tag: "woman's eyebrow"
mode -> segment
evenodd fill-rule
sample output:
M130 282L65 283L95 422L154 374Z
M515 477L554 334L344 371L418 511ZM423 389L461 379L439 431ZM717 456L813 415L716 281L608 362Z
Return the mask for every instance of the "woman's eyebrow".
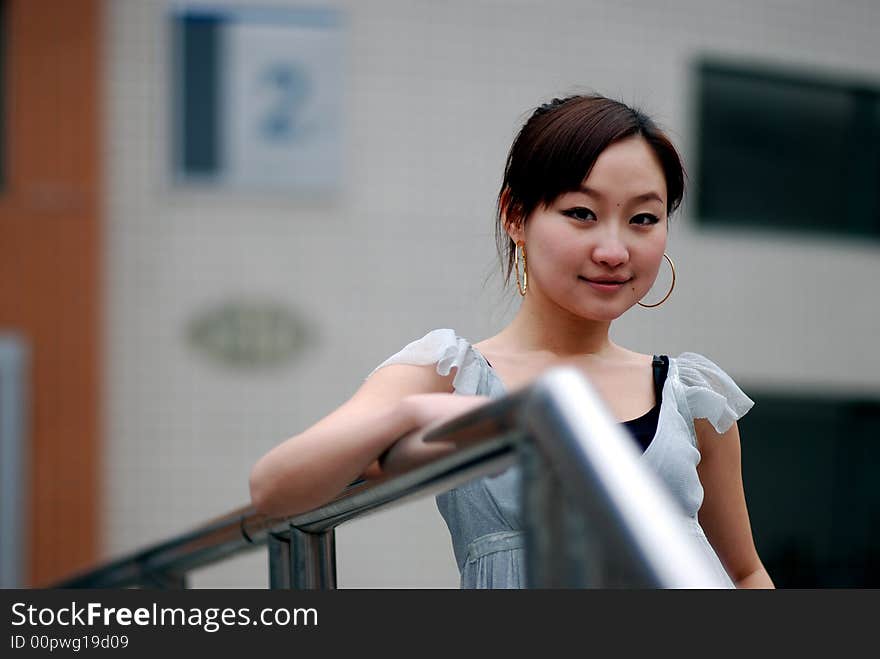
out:
M589 187L585 185L581 185L579 188L579 191L584 193L597 199L601 201L604 197L600 192Z
M639 202L639 203L647 201L656 201L665 204L663 199L658 193L651 191L653 192L647 192L636 196L632 198L632 201Z
M631 202L641 203L647 201L656 201L665 204L665 202L658 192L650 191L635 196L630 199ZM600 201L605 197L598 191L585 185L581 185L578 190Z

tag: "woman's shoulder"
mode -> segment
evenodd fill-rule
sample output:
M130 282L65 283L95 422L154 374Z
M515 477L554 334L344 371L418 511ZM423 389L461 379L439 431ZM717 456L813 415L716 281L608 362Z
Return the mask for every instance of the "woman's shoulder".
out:
M642 367L653 363L655 357L660 355L640 353L620 346L616 346L620 352L620 358L623 363L638 367Z
M480 361L470 342L451 328L438 328L407 344L401 349L386 359L370 372L369 377L379 369L393 364L434 365L437 375L444 377L449 376L453 369L457 369L452 384L456 391L476 390L476 383L482 375L480 371Z
M732 385L736 386L731 376L713 360L702 354L688 351L680 353L678 356L670 358L671 363L675 365L678 379L685 385L708 388L718 391L723 391Z
M422 337L410 342L379 365L377 369L391 363L403 363L428 364L436 362L439 358L447 354L451 349L458 348L460 341L465 342L465 340L460 338L454 330L449 328L438 328L430 331Z
M692 418L705 418L710 422L718 433L724 433L739 419L753 407L754 403L743 391L729 374L712 360L704 355L694 352L684 352L670 360L675 379L679 383L686 405Z

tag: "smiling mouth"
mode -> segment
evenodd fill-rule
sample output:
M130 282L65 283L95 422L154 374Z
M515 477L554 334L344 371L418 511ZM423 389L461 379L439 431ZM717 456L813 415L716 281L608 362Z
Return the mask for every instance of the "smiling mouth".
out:
M629 282L632 278L627 279L623 280L614 280L588 279L584 277L579 276L579 280L580 279L589 283L604 285L621 285Z

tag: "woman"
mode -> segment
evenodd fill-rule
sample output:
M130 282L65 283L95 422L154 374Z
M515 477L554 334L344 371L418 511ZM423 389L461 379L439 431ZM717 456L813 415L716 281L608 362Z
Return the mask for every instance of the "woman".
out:
M669 217L681 202L685 175L676 149L649 118L619 102L599 96L571 96L537 108L511 146L499 195L496 231L501 252L506 251L507 282L514 269L522 304L513 321L496 335L473 345L447 328L432 331L380 364L348 402L312 427L272 450L255 465L250 480L255 509L276 516L297 514L326 502L363 472L376 473L376 458L402 434L465 411L526 385L551 367L566 363L582 370L614 414L645 448L643 459L661 476L683 508L694 533L731 587L774 587L755 550L742 485L737 421L753 404L722 369L701 355L686 353L672 359L633 352L615 344L609 337L610 323L638 303L649 292L664 262L673 267L665 253ZM437 497L438 506L449 527L464 587L496 588L525 586L522 526L518 508L519 469L515 467L495 478L481 478Z

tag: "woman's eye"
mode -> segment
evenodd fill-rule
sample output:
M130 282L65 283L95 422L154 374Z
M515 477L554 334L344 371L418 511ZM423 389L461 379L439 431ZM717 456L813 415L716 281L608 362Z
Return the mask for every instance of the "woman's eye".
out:
M565 215L581 221L595 220L596 218L595 214L590 209L583 207L577 207L562 211Z
M659 218L652 214L647 213L643 213L635 216L630 220L631 223L643 226L651 225L659 223Z

